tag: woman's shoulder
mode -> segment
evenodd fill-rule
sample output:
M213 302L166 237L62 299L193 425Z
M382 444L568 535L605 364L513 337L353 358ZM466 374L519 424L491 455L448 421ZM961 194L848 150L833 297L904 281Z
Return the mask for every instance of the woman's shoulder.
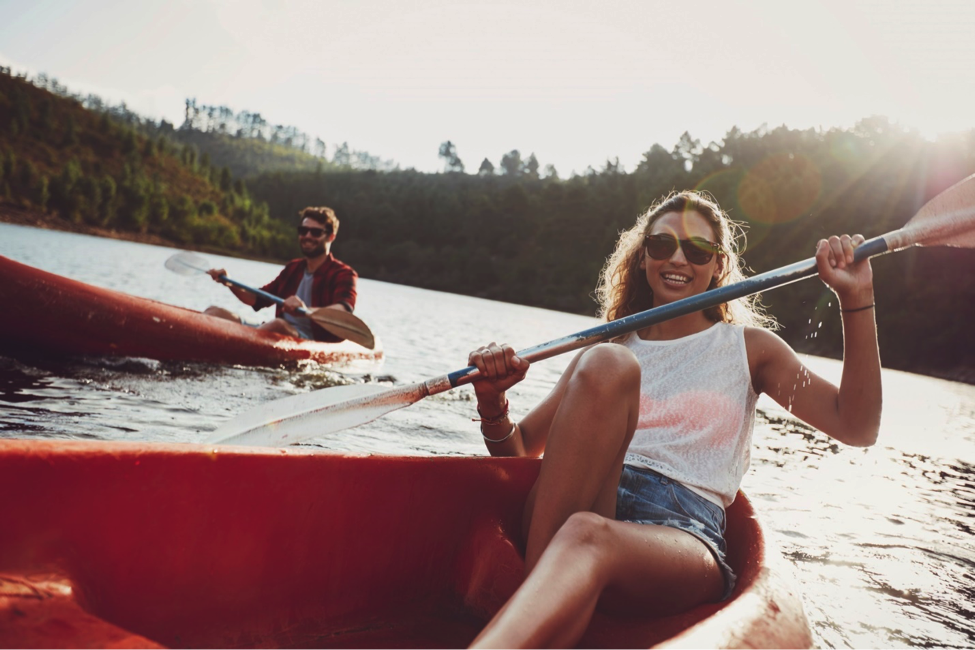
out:
M751 326L742 326L745 343L750 356L754 352L763 356L767 354L780 352L784 349L791 350L786 342L774 332L761 327Z
M749 365L754 382L760 385L766 370L775 367L779 367L795 356L795 352L782 338L772 331L760 327L746 326L744 330L744 338Z

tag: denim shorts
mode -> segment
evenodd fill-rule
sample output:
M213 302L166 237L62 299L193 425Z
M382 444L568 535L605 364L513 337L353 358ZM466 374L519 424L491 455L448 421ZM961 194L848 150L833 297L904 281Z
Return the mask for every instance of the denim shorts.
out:
M702 541L713 554L725 577L725 590L721 600L727 599L735 586L736 576L726 561L726 544L724 538L726 522L725 513L722 508L690 490L682 484L648 468L624 465L617 493L616 519L619 521L667 526L690 533Z

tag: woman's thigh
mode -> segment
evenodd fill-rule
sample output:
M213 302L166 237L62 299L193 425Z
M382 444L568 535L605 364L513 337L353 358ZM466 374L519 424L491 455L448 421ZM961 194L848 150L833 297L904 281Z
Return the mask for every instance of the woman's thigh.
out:
M605 586L597 608L608 613L633 614L650 610L662 614L681 612L701 604L719 601L725 589L725 580L722 570L710 549L698 538L687 532L667 526L616 521L608 521L610 533L607 540L605 572Z
M523 532L526 540L539 490L547 487L558 495L559 500L574 501L573 489L588 492L575 510L595 512L609 518L614 518L617 487L626 451L635 428L639 413L639 366L629 349L616 345L600 345L588 349L574 359L550 397L555 397L559 402L551 416L542 470L526 501ZM586 486L595 479L598 484ZM599 413L604 413L606 418L600 419Z

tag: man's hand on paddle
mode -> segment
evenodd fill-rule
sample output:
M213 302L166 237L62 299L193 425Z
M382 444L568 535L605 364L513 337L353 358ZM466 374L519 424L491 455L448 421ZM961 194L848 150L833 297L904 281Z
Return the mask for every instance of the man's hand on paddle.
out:
M301 309L306 308L305 304L298 296L291 296L284 299L282 307L286 313L294 315Z
M226 286L229 286L222 278L221 276L227 276L227 271L222 268L218 269L211 269L207 272L213 280L217 282Z
M493 342L470 353L468 363L478 368L482 378L472 382L479 399L503 394L506 390L521 381L525 376L530 366L529 362L515 355L515 351L512 347L506 344L499 345Z
M257 297L252 293L244 289L232 285L222 278L228 276L227 271L222 268L217 269L211 269L207 272L214 281L228 287L237 298L248 305L254 305Z

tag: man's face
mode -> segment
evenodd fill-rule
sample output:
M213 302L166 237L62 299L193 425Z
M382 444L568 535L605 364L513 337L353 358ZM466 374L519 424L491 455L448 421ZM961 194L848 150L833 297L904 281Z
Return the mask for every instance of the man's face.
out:
M325 252L326 243L331 241L333 237L327 234L325 229L325 225L311 218L304 218L298 229L299 241L299 245L303 255L307 258L317 257Z

